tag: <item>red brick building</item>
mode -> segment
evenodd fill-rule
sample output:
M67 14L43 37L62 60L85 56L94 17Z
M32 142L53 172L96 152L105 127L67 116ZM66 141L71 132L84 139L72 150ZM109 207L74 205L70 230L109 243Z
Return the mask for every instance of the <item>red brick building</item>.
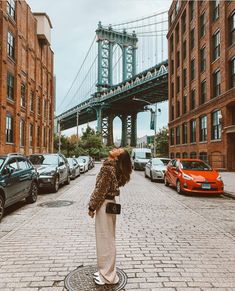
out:
M170 153L171 157L199 157L209 162L213 167L235 171L235 1L179 1L172 2L169 12L169 25L168 40L169 54L169 107Z
M0 103L0 154L11 152L21 152L27 155L36 152L51 152L53 149L53 137L54 99L53 76L53 53L50 46L50 33L52 26L49 17L44 13L32 13L30 8L24 0L9 0L5 1L0 1Z

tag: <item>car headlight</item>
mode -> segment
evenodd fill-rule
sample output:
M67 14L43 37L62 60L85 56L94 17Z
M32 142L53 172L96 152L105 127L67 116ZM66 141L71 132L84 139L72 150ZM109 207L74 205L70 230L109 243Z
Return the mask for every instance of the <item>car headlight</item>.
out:
M219 176L215 179L218 181L223 181L221 175L217 175Z
M183 172L182 177L186 180L192 180L194 179L190 176L184 173Z

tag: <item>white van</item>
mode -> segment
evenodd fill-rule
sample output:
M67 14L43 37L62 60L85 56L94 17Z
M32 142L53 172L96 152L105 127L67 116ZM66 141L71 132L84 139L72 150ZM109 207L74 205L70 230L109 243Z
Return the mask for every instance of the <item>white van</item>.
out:
M134 170L144 170L147 163L151 158L152 156L151 149L145 148L134 148L132 151L131 155L132 165Z

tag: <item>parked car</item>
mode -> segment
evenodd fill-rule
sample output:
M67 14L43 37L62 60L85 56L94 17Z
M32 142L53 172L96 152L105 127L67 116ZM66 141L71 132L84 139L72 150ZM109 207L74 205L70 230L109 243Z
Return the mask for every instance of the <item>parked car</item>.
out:
M79 164L81 168L83 173L87 172L89 169L89 157L87 156L79 156L77 159Z
M80 176L80 167L78 161L74 158L69 158L67 159L69 164L70 170L71 179L75 179L78 176Z
M89 157L89 162L88 166L89 170L93 168L94 168L94 161L92 157L91 156L87 156Z
M176 187L178 194L185 192L186 193L196 192L198 193L223 194L224 190L224 187L222 179L218 172L214 170L207 164L203 161L198 159L172 159L168 165L164 177L164 182L167 187L171 184Z
M31 163L26 157L20 154L9 154L4 156L0 156L0 222L3 216L5 208L15 203L20 201L25 198L28 203L32 203L36 202L37 198L38 190L38 175L35 169Z
M152 157L151 150L152 149L144 148L134 148L132 151L131 155L132 165L134 170L144 170L147 163L151 158Z
M145 169L145 177L146 177L150 178L152 182L155 181L162 181L164 180L164 176L166 169L167 165L170 161L170 159L166 158L153 158L146 164Z
M64 183L69 185L70 181L70 170L68 162L66 158L61 154L34 154L29 156L29 158L32 163L36 168L39 174L39 188L50 188L54 191L52 192L57 192L59 188L59 185Z

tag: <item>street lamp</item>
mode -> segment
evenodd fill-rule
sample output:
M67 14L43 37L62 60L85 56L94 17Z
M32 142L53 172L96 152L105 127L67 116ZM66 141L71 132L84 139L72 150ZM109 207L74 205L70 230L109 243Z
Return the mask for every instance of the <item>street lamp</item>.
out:
M157 108L157 103L155 103L154 118L154 157L156 157L156 141L157 125L157 112L161 112L161 109L159 108ZM137 98L135 97L131 100L144 102L150 105L154 105L154 104L150 102L143 99ZM151 108L150 107L150 111L153 112Z

